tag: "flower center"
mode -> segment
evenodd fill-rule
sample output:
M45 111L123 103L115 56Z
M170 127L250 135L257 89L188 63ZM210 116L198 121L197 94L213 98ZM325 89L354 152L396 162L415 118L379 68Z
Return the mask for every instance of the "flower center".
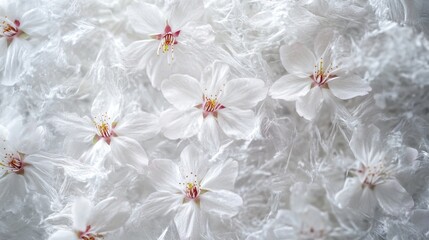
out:
M203 117L205 118L210 114L211 114L215 117L217 117L217 111L220 109L226 108L222 104L218 102L217 95L208 97L204 95L203 96L203 103L196 106L197 108L201 108L203 111Z
M322 57L318 63L314 65L314 69L313 73L310 77L313 81L312 87L318 86L324 88L328 88L327 80L328 82L328 80L333 78L337 76L335 75L331 75L331 73L333 69L333 67L329 66L328 67L324 66L323 59Z
M164 33L159 34L151 35L151 37L160 41L159 46L158 44L157 54L159 57L161 49L163 54L170 53L171 58L168 58L168 63L170 64L174 59L174 45L178 43L177 38L180 34L180 30L173 32L170 25L169 25L167 20L164 32Z
M1 30L0 35L8 38L12 38L13 37L19 33L19 31L18 27L20 26L20 22L18 20L12 21L6 16L7 17L0 17L0 24Z
M190 174L187 174L184 179L184 181L179 183L184 189L184 192L188 200L198 200L198 198L201 193L201 187L198 180L197 174L190 172Z
M315 229L315 228L311 226L304 229L302 229L300 233L302 235L306 237L308 237L312 239L316 239L321 238L324 236L325 232L323 229Z
M389 169L384 167L384 163L380 162L376 164L368 166L362 166L358 171L359 176L360 174L362 185L362 187L369 187L370 189L374 189L376 185L377 185L383 182L383 180L389 177Z
M80 240L94 240L101 239L104 237L100 234L92 233L90 231L91 227L92 226L88 225L85 232L78 232L78 236Z
M12 172L18 174L22 174L24 170L24 166L25 166L23 159L24 159L24 154L18 153L5 153L2 159L0 159L0 168L1 168L9 172ZM6 150L6 148L3 149Z
M93 121L98 133L98 134L94 136L93 142L96 143L98 140L103 139L110 145L111 137L115 137L117 136L115 132L112 130L116 127L117 123L113 122L110 126L109 121L110 123L110 117L108 117L107 113L101 115L97 118L98 117L94 117Z
M190 199L197 199L200 193L200 189L199 188L196 184L192 183L187 183L186 188L186 196Z

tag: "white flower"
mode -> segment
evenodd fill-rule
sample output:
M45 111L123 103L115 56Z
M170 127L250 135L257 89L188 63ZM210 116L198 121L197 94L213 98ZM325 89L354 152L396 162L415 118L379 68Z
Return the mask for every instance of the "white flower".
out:
M56 123L59 130L68 134L67 138L77 142L76 146L72 143L73 148L71 150L76 153L81 148L88 150L81 157L84 161L88 161L92 163L100 163L108 153L112 154L114 159L120 164L128 164L139 170L147 164L148 159L145 151L141 146L139 142L152 138L159 132L159 126L158 117L149 113L141 112L136 112L122 116L121 111L122 105L118 97L113 95L107 91L101 91L94 100L91 110L91 117L79 117L74 114L66 115L65 119L56 119Z
M373 125L366 127L362 127L355 129L352 139L350 142L350 146L355 156L359 163L357 169L349 171L356 176L347 179L342 190L336 194L335 198L341 208L349 207L362 213L367 216L372 217L378 204L388 214L396 215L413 207L414 203L412 198L397 180L395 176L397 169L405 167L388 161L387 152L380 137L379 129ZM415 159L417 155L415 149L408 148L405 158L409 159L409 162Z
M24 8L24 4L17 4L16 2L12 2L4 6L0 6L0 67L3 71L3 77L1 81L1 84L9 86L16 84L19 79L18 75L20 72L27 49L30 47L28 40L41 37L47 35L50 26L45 13L39 9L35 8L29 10Z
M198 61L198 56L202 54L199 49L200 45L211 40L210 34L206 34L210 27L206 26L197 26L194 22L202 16L204 11L204 5L202 1L196 0L190 0L186 1L178 1L168 10L163 11L156 6L151 4L141 2L131 5L127 10L130 20L132 28L137 32L144 35L146 39L137 41L128 46L124 56L128 65L132 67L145 68L151 82L155 88L159 89L162 81L167 78L172 73L177 73L198 74L200 67ZM193 63L191 68L188 63Z
M165 216L170 213L175 213L174 221L182 239L199 239L199 228L206 214L215 214L227 217L231 217L236 215L242 203L241 197L231 191L238 173L238 165L236 161L229 160L225 162L212 166L208 168L208 164L203 157L201 152L191 145L182 150L181 157L180 167L171 160L161 159L157 159L151 162L149 166L149 177L152 181L154 186L157 191L151 194L144 203L141 211L147 216L156 217L161 215Z
M71 213L71 217L73 224L71 229L63 230L59 230L50 236L49 240L102 240L109 233L123 226L128 219L130 215L131 208L127 202L122 202L115 198L111 197L104 200L93 206L89 200L85 198L80 198L76 200L72 206Z
M53 200L56 200L57 194L55 188L54 173L59 164L55 155L44 153L40 151L43 137L43 129L39 126L30 123L26 126L22 125L22 117L7 111L2 112L9 114L10 120L6 122L8 126L0 125L0 208L6 208L13 211L15 207L20 206L20 201L24 201L27 194L31 192L36 192L47 196Z
M308 205L306 208L298 211L283 210L279 210L276 217L276 227L274 231L275 236L279 239L284 239L315 240L328 239L331 231L330 223L328 214L323 212L312 206Z
M215 150L219 145L220 133L219 128L229 137L237 139L248 139L256 126L256 119L253 111L249 109L255 107L266 95L266 90L263 80L247 78L233 79L227 82L229 71L229 67L224 64L214 64L213 69L207 72L207 77L200 82L193 78L187 75L174 74L169 79L164 81L161 88L164 96L174 107L167 110L161 114L161 123L164 135L169 139L188 138L198 134L199 139L207 146L214 146Z
M280 48L280 55L283 66L285 67L289 74L282 77L273 84L269 93L274 99L282 99L288 101L296 101L296 110L299 115L309 120L313 119L319 111L325 98L332 94L336 97L343 100L365 95L371 90L368 83L356 75L347 73L346 69L342 69L341 66L337 66L335 59L332 60L329 42L332 35L327 31L319 33L315 41L315 49L314 53L303 44L297 43L290 45L285 45Z

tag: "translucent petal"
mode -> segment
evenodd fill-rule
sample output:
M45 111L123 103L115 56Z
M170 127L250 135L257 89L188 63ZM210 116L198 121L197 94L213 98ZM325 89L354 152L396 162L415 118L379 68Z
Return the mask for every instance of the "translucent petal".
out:
M411 196L407 192L399 183L396 179L390 179L376 186L374 191L379 203L383 210L390 214L395 215L402 213L410 209L414 206L414 202Z
M313 87L309 92L309 93L304 96L299 98L296 103L296 110L298 114L308 120L311 120L315 118L319 111L322 105L322 103L324 99L322 91L320 87Z
M287 74L279 79L271 86L269 94L272 98L277 99L282 99L288 101L294 101L301 97L306 95L310 91L312 80L308 77L301 78L292 74Z
M231 190L234 188L234 184L238 173L238 163L232 160L228 160L217 164L213 166L209 169L204 177L201 182L201 188L206 189L211 191L224 190Z
M266 98L267 90L263 81L259 79L241 78L239 79L234 79L227 82L219 98L219 102L226 107L235 107L243 109L248 109L254 107L259 102Z
M180 138L185 139L193 136L199 132L201 128L201 126L203 119L203 115L201 109L192 108L185 111L178 110L174 109L169 109L161 113L161 122L162 130L165 136L170 139L176 139Z
M314 68L314 64L316 63L316 59L313 53L305 46L299 43L296 43L291 45L283 45L280 49L280 57L283 65L288 72L295 75L302 77L308 77L312 75Z
M250 138L252 133L256 127L256 119L254 114L252 110L243 110L236 108L226 108L218 110L218 122L220 127L226 135L239 139L246 139Z
M119 228L123 226L128 219L131 213L131 208L128 202L117 198L111 198L105 199L97 204L93 209L93 213L90 218L89 222L95 232L100 233L111 231Z
M232 192L224 190L220 190L212 192L210 191L200 195L200 202L201 210L213 214L220 215L226 217L231 217L237 214L240 208L244 204L240 196Z
M349 75L337 77L331 80L327 83L333 95L340 99L344 100L353 98L359 96L363 96L367 94L371 89L368 83L356 75Z
M73 204L71 209L73 225L73 229L79 231L85 231L89 223L88 221L90 218L93 210L93 206L91 202L87 199L82 197L81 198L77 198Z
M175 223L181 239L199 239L200 233L200 211L198 207L194 202L194 200L182 205L182 206L178 211L174 219Z
M187 75L178 74L170 75L170 78L166 80L162 83L161 88L163 94L166 99L178 109L187 109L195 106L202 103L203 94L200 85L198 81L192 77Z
M173 193L178 193L182 192L180 184L182 181L182 177L178 167L175 163L170 160L164 159L154 159L149 166L149 170L148 175L152 181L156 190L161 191L165 191Z

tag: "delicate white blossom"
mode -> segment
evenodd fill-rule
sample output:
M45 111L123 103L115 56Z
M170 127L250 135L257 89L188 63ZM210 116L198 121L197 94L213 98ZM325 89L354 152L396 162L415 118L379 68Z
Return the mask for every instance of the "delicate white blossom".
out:
M29 7L30 4L19 3L14 1L15 2L10 2L0 7L0 70L3 70L3 74L0 83L9 86L16 84L19 80L19 75L22 70L23 62L24 58L30 53L28 51L31 47L29 40L46 36L49 32L51 27L47 19L46 13L35 6Z
M160 128L157 116L142 111L126 114L122 114L123 103L108 91L101 91L95 99L92 105L91 112L91 117L86 116L80 117L75 114L69 114L61 119L56 119L57 126L59 130L67 134L67 138L72 142L70 149L76 153L85 152L81 157L81 160L95 164L101 163L107 154L111 153L119 165L130 165L140 170L146 165L148 161L146 153L139 142L152 138L158 133Z
M202 55L199 48L207 42L211 41L210 32L210 27L197 22L202 16L204 12L204 5L202 1L196 0L190 0L188 1L178 1L173 4L167 9L161 9L155 5L141 2L131 5L127 10L131 26L137 33L142 34L143 40L135 41L128 46L125 52L125 56L126 62L130 67L145 68L153 87L159 89L163 80L168 78L171 73L184 73L194 75L201 71L198 56Z
M67 229L63 229L56 232L50 236L49 240L102 240L110 233L122 227L129 218L131 209L129 203L116 198L112 197L103 200L94 206L87 198L80 198L76 199L71 208L71 214L72 226Z
M165 216L170 213L175 213L174 221L182 239L200 239L200 227L204 225L202 220L207 217L206 214L212 214L219 215L223 217L232 217L237 214L242 204L242 200L240 196L232 192L238 171L238 165L236 161L230 160L210 166L200 151L195 146L189 145L181 153L179 166L171 160L163 159L156 159L151 162L148 173L151 180L156 191L149 196L144 203L141 210L146 216L150 217Z
M266 89L262 80L250 78L243 78L233 79L228 81L230 69L226 64L215 63L203 76L203 80L199 81L190 76L178 74L172 75L169 79L164 81L161 88L164 96L174 107L167 110L161 114L161 120L162 130L165 136L171 139L188 138L198 134L198 138L202 141L205 146L217 149L220 144L220 137L222 132L230 138L239 139L248 139L257 126L257 119L254 112L250 110L266 97Z
M13 110L9 111L4 111L9 120L3 118L0 124L0 204L0 208L10 210L14 210L15 207L19 207L29 193L36 193L47 196L54 202L57 197L57 193L54 175L56 169L64 163L60 157L55 155L46 153L41 151L43 140L43 128L34 123L28 123L28 125L23 125L23 118Z
M329 31L322 31L317 37L314 42L314 52L302 43L296 43L289 45L283 45L280 49L280 57L283 65L289 73L282 77L271 86L269 94L275 99L282 99L288 101L296 101L296 110L299 115L309 120L315 118L319 111L325 98L330 97L332 95L343 100L365 95L371 90L368 83L357 75L348 72L347 69L342 68L341 63L332 57L332 51L330 43L332 35Z
M329 218L328 214L323 212L322 212L313 206L309 205L305 208L297 211L289 210L279 210L276 217L276 227L274 231L275 236L279 239L316 240L329 239L330 234L331 230Z
M387 213L395 216L405 210L408 210L414 206L414 202L412 198L400 183L395 176L398 170L402 167L407 167L394 163L392 158L388 156L388 151L380 138L380 132L378 128L373 125L366 127L360 127L355 129L353 136L350 142L350 146L358 162L357 168L349 171L355 176L347 178L343 189L336 194L335 198L340 207L353 209L367 216L372 217L378 205ZM417 154L417 150L409 148L404 157L410 162L416 158Z

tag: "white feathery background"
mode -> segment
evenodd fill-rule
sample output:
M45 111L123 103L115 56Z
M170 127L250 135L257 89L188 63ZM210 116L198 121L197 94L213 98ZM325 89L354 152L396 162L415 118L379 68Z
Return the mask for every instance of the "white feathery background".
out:
M316 120L308 121L297 114L294 103L267 97L253 109L258 121L250 140L225 139L218 150L209 153L196 137L174 140L165 137L162 130L153 138L139 142L147 153L150 164L153 159L171 159L177 163L181 152L189 143L198 146L216 163L232 159L238 162L238 172L233 191L242 197L243 203L237 215L226 218L210 216L206 229L196 239L281 239L275 231L285 225L278 213L283 210L299 212L303 205L311 205L326 214L328 221L313 223L319 226L329 226L329 234L316 238L294 235L293 239L429 239L429 204L428 159L429 121L429 3L425 0L300 0L202 0L204 4L204 12L199 24L209 26L191 37L190 47L192 56L183 66L201 71L216 61L229 64L233 78L255 78L263 80L267 88L287 73L281 62L279 50L281 46L299 42L312 47L318 33L327 29L335 33L332 45L334 58L341 59L343 66L369 83L372 89L368 95L325 103ZM24 126L11 134L25 138L37 131L42 134L36 140L42 151L57 159L56 169L46 180L58 193L54 201L43 192L29 191L18 199L8 194L0 195L0 239L29 240L48 239L60 225L71 225L60 215L69 213L71 205L77 197L85 197L96 203L112 196L130 204L130 216L123 226L105 235L104 239L179 239L179 233L170 217L151 218L140 209L147 197L155 190L144 171L140 173L126 166L110 165L103 166L79 160L84 151L68 134L74 131L61 123L67 115L90 116L92 103L101 90L108 90L111 101L120 103L122 114L143 111L159 116L171 106L160 91L153 87L145 69L131 67L125 50L130 44L144 38L135 31L127 9L138 1L126 0L54 0L18 0L16 9L37 9L46 14L42 37L29 39L31 46L21 51L19 65L4 65L3 69L13 67L16 81L12 86L0 85L0 124L4 126L22 117ZM343 187L349 171L355 160L349 144L356 127L378 126L385 150L396 149L397 156L403 156L406 147L415 148L418 153L413 166L397 178L413 199L414 207L406 210L399 209L396 216L386 213L378 207L370 218L348 209L340 208L334 197ZM177 1L146 1L163 9L170 9ZM5 10L13 1L1 1L0 15L8 16ZM129 160L117 158L120 163Z

